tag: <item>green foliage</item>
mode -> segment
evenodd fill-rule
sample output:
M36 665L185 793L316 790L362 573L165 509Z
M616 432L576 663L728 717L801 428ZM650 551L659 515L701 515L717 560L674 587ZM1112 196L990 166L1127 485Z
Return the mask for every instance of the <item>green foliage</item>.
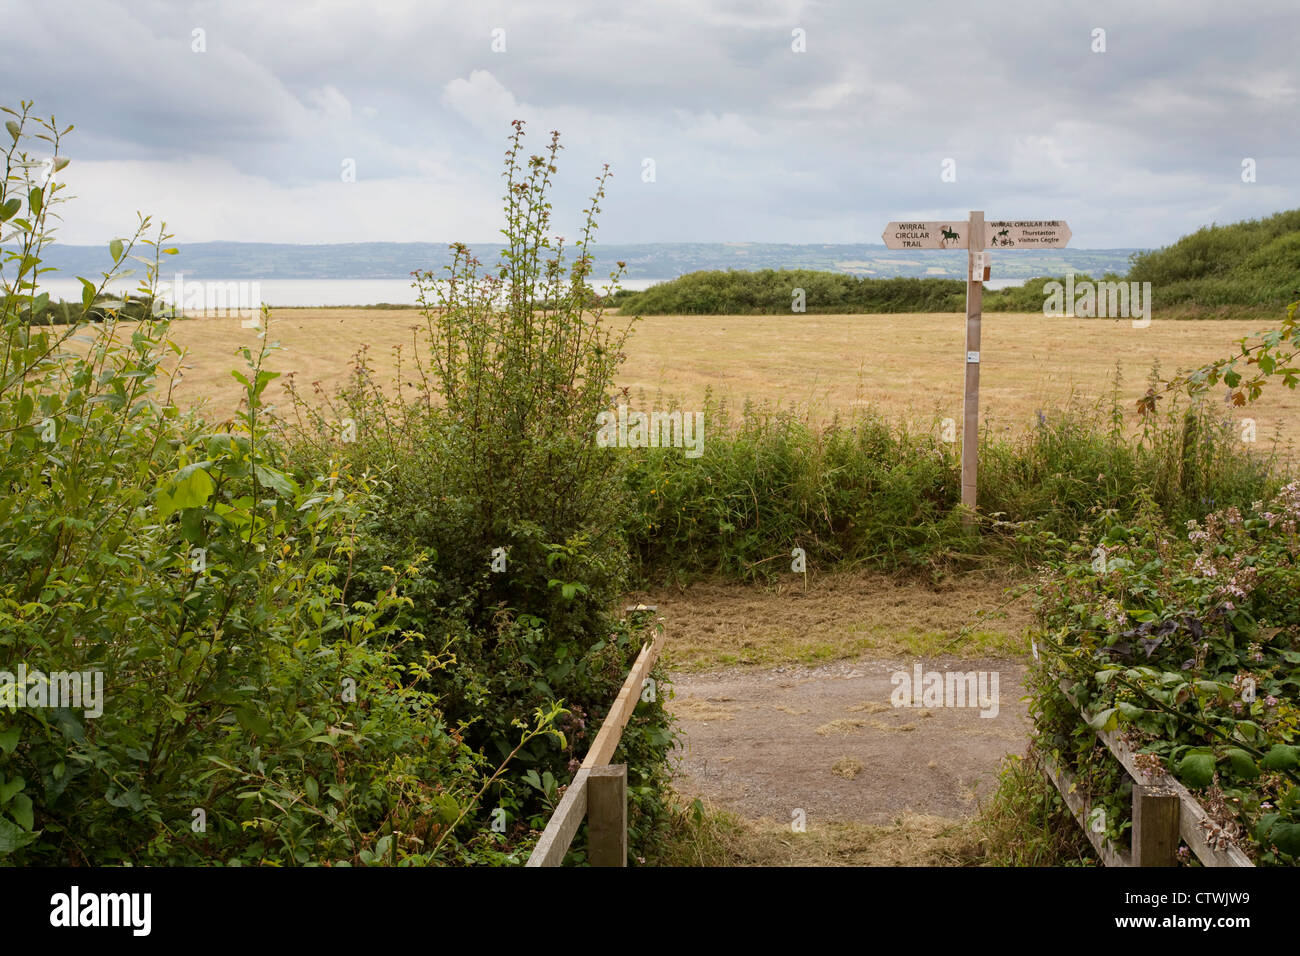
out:
M883 313L964 312L965 283L961 280L906 278L873 279L817 270L763 270L753 271L697 271L628 296L619 304L622 315L680 314L793 314L795 289L803 289L805 310L809 313Z
M458 829L502 774L502 762L472 750L445 720L428 684L454 660L392 622L411 601L401 592L419 569L387 570L384 585L360 601L348 577L380 488L372 475L293 469L267 429L262 393L276 374L263 366L274 344L243 350L244 409L218 428L184 414L172 403L162 358L185 356L167 337L169 322L148 313L128 326L110 305L99 329L84 320L59 331L32 324L49 300L37 287L50 216L63 185L31 181L44 162L22 151L30 121L26 104L13 121L0 204L17 239L3 254L4 301L0 319L0 748L0 859L21 865L340 864L518 861L518 849L494 831ZM145 264L141 295L150 302L167 234L147 238L147 217L132 238L112 241L103 283L122 278L129 259ZM515 750L553 735L559 707L537 707L513 723ZM50 700L56 673L87 675L89 698ZM57 152L63 132L44 122L39 137ZM87 309L103 288L83 279Z
M980 834L987 866L1079 866L1096 865L1094 851L1056 788L1044 775L1036 753L1032 752L1026 756L1012 754L1004 758L999 768L997 787L986 802L982 802L974 825Z
M642 644L649 636L646 627L611 614L628 587L627 545L622 530L629 503L620 457L595 446L596 415L608 406L627 331L603 318L588 281L595 222L608 173L601 175L570 263L562 242L551 238L547 194L556 171L557 136L544 155L524 158L522 124L517 124L506 158L506 240L497 263L487 270L466 246L456 244L445 277L423 272L418 279L425 320L415 357L399 355L397 379L407 394L387 395L361 354L352 382L319 413L299 397L295 462L327 470L343 460L353 475L372 474L384 487L382 503L366 526L351 569L355 586L373 591L387 586L385 563L414 567L408 591L414 601L388 618L391 625L424 633L440 654L454 655L456 665L430 673L423 687L438 695L455 730L476 751L503 757L514 746L521 717L561 701L560 736L535 739L519 751L487 802L505 810L515 840L546 822L557 787L570 781ZM674 743L661 692L641 703L622 738L620 760L629 764L630 846L644 847L662 819L667 752ZM486 828L487 806L465 826ZM584 859L581 836L572 859Z
M1093 728L1119 731L1153 768L1167 769L1201 795L1217 833L1249 850L1261 864L1295 865L1300 859L1294 835L1300 823L1300 705L1300 537L1300 482L1294 482L1246 508L1222 507L1175 535L1153 520L1154 503L1145 501L1135 521L1099 521L1083 539L1064 548L1040 594L1041 642L1048 650L1035 678L1036 745L1077 769L1097 800L1109 808L1108 833L1121 839L1128 810L1117 765L1099 744L1058 685L1061 680L1092 717Z
M627 480L635 506L626 529L644 572L721 573L749 580L789 573L793 548L804 548L811 569L866 561L890 567L928 562L959 524L952 510L960 496L959 467L953 449L932 435L911 433L868 413L818 429L789 411L747 404L735 422L726 406L710 399L703 410L708 433L703 457L688 460L676 449L633 449Z
M1300 296L1300 210L1290 210L1262 219L1204 227L1163 249L1135 254L1128 278L1133 281L1151 282L1157 308L1184 307L1207 310L1243 305L1279 309Z
M888 422L868 408L819 426L793 411L748 405L735 417L723 404L707 399L705 455L689 460L677 449L632 449L626 478L634 506L625 528L642 576L680 578L713 572L744 579L771 578L790 573L792 548L804 548L809 571L867 565L888 569L947 566L995 557L1032 565L1055 553L1057 537L1070 539L1103 516L1132 519L1143 497L1153 500L1161 526L1174 527L1228 504L1246 505L1278 488L1273 458L1237 440L1233 427L1203 404L1170 407L1130 435L1125 427L1117 381L1110 407L1071 405L1043 415L1037 427L1020 436L981 435L980 500L984 532L976 539L964 534L956 509L960 499L960 465L956 442L944 442L938 421L927 427Z
M1202 399L1189 404L1170 403L1161 413L1146 416L1137 434L1128 434L1119 397L1120 378L1117 370L1109 410L1074 407L1042 416L1037 427L1015 438L990 442L980 450L980 500L982 510L1000 520L999 528L1031 559L1051 552L1046 535L1072 539L1089 523L1106 516L1131 521L1145 498L1157 505L1153 515L1163 527L1179 527L1186 521L1232 503L1243 507L1277 488L1275 452L1259 451L1239 440L1236 424ZM1031 522L1019 531L1015 525Z
M982 312L1041 313L1052 295L1045 287L1054 282L1064 287L1067 281L1065 276L1032 278L1020 285L996 290L985 289L982 296ZM1118 282L1127 281L1124 276L1107 272L1098 281L1086 273L1074 273L1073 280L1076 290L1083 282ZM1074 303L1067 303L1065 312L1069 312Z
M1272 382L1294 390L1300 382L1300 319L1297 314L1300 301L1294 301L1287 307L1286 316L1276 328L1240 340L1234 353L1206 364L1189 373L1177 375L1164 384L1158 393L1154 387L1137 403L1143 412L1154 411L1160 399L1172 392L1184 391L1191 396L1204 396L1208 391L1221 383L1227 386L1229 399L1234 406L1244 406L1258 399L1266 385Z
M154 314L154 300L140 295L128 295L120 298L104 293L97 293L91 304L47 301L43 309L33 314L31 308L25 309L22 317L23 321L36 326L70 325L86 322L103 323L111 314L117 322L144 320ZM168 318L183 317L167 306L166 311ZM158 313L164 311L160 299Z

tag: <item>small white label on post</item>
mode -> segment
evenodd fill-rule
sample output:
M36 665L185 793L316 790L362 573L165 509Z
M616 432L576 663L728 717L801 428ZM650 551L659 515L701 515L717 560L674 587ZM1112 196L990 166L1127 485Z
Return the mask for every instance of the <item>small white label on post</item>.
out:
M973 363L978 364L980 361L980 352L976 351L968 351L966 354L966 359L967 363Z

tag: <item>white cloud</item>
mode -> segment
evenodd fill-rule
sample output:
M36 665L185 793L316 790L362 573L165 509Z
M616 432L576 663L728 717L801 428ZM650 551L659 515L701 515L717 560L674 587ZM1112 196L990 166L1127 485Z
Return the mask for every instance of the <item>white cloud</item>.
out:
M335 87L328 84L320 88L309 91L306 98L313 106L327 117L333 119L352 120L352 107L350 101Z
M443 90L441 102L482 132L488 133L504 131L512 120L522 117L522 108L512 93L503 86L490 71L482 70L473 70L467 79L457 78L447 83Z
M155 226L164 219L170 232L189 242L217 240L279 242L420 241L479 240L493 235L500 226L496 189L470 176L454 182L425 175L367 179L364 164L359 165L357 183L344 183L341 178L288 187L241 171L224 159L194 158L180 162L96 161L73 163L63 175L73 199L59 209L65 220L57 236L60 242L76 244L98 243L129 232L137 222L137 211L152 215Z
M759 145L763 140L762 136L742 118L738 114L729 112L716 115L710 110L696 116L684 111L676 111L677 116L682 125L682 132L693 141L708 144L715 144L732 147L751 147Z

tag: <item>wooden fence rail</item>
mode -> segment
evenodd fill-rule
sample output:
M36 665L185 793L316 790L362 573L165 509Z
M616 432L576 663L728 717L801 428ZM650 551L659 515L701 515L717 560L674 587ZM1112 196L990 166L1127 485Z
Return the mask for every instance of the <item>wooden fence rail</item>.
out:
M562 797L525 866L531 867L560 866L584 818L589 820L588 860L591 866L625 866L627 858L626 797L626 765L609 765L624 730L641 696L643 686L660 653L665 632L661 626L657 636L642 647L580 768ZM637 605L626 609L628 613L654 613L658 607Z
M1230 845L1220 849L1211 842L1209 817L1200 803L1180 782L1166 772L1150 773L1138 767L1132 750L1115 732L1094 730L1095 734L1121 765L1133 781L1132 823L1129 849L1125 851L1112 846L1089 825L1090 803L1076 788L1074 777L1064 768L1058 767L1046 753L1040 755L1046 775L1054 784L1106 866L1172 866L1177 864L1176 853L1180 837L1206 867L1253 867L1252 861L1240 848ZM1088 716L1063 680L1059 686L1067 698L1086 720Z

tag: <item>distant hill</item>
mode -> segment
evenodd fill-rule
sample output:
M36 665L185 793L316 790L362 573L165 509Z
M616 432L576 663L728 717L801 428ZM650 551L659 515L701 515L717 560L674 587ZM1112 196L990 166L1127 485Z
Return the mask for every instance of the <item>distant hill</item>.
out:
M627 279L681 280L618 302L626 310L675 313L789 311L792 282L807 290L809 311L963 310L966 252L959 250L917 252L887 249L878 244L656 243L596 246L595 285L623 260ZM1075 275L1151 282L1154 306L1166 317L1269 314L1300 297L1300 210L1291 210L1264 219L1204 227L1158 250L1112 249L1007 250L993 252L993 279L1006 281ZM308 245L261 243L207 242L180 246L180 255L166 258L164 280L181 271L190 279L266 280L287 279L408 279L412 270L440 270L451 261L446 243L360 243ZM55 244L46 248L44 265L56 267L63 277L99 275L109 262L107 247ZM1042 282L986 293L985 311L1041 309ZM499 240L470 244L484 262L496 262ZM859 279L906 279L910 282L862 283Z
M995 253L994 277L1031 280L1010 288L984 291L984 312L1037 312L1048 299L1044 284L1073 272L1077 278L1150 283L1152 308L1165 318L1254 317L1276 314L1282 307L1300 298L1300 209L1262 219L1205 227L1162 249L1135 253L1130 259L1107 256L1119 250L1085 250L1074 256L1067 250L1033 253ZM862 281L863 275L826 270L758 267L741 270L700 270L617 300L624 314L791 314L793 289L802 289L804 311L837 313L960 312L965 308L965 281L931 273L903 273L886 281ZM954 272L959 276L966 253L953 252ZM929 263L946 253L910 254Z
M627 279L667 279L702 270L808 269L872 278L909 277L956 278L964 275L966 254L960 250L918 253L888 249L878 244L663 243L596 246L595 277L607 275L619 260L627 263ZM307 245L262 243L207 242L178 246L180 254L164 259L167 276L181 270L189 278L264 280L279 279L406 279L412 270L440 269L450 262L446 243L362 243ZM1076 272L1098 275L1108 272L1126 272L1135 249L1067 250L1011 251L994 253L994 278L1011 279ZM107 247L55 244L46 248L45 265L55 266L64 276L94 277L108 267ZM484 261L494 262L500 246L499 240L470 244Z
M1300 210L1290 210L1262 219L1205 227L1178 240L1170 246L1136 255L1128 279L1151 282L1156 307L1181 307L1195 311L1210 311L1231 306L1279 307L1300 298Z

